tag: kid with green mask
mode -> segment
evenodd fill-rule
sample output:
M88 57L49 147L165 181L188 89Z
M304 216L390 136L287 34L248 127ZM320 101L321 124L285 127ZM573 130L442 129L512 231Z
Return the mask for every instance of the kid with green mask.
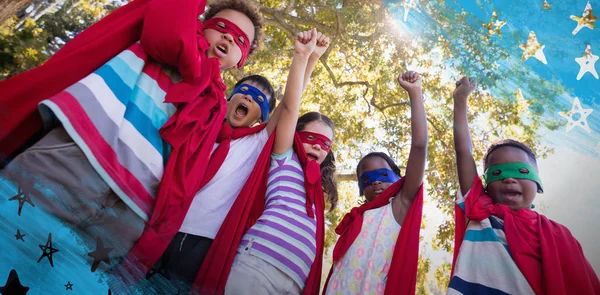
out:
M537 193L542 193L543 189L533 151L523 143L513 140L506 140L493 144L488 150L483 160L485 185L480 179L473 156L467 114L467 98L475 87L475 82L466 76L457 82L454 92L454 140L459 181L460 185L455 208L455 241L452 274L447 294L600 294L600 281L585 256L580 245L567 228L530 209Z

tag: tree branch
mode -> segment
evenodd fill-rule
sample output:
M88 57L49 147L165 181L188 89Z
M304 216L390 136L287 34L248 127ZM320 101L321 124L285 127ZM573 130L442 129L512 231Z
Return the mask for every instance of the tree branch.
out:
M286 12L267 7L263 5L259 5L259 8L262 14L270 16L278 20L284 20L294 24L302 24L307 25L311 27L317 28L319 31L331 33L331 28L320 23L315 21L303 18L295 17Z
M295 36L296 33L294 32L293 28L290 28L287 24L283 24L276 20L272 19L265 19L265 24L270 25L272 25L280 29L292 40L294 40Z
M442 133L442 132L437 126L431 119L428 115L427 120L438 133Z
M381 111L382 111L389 108L400 106L406 105L410 105L410 103L408 102L397 102L399 103L394 103L382 106L377 106L377 108Z
M58 0L47 7L39 13L33 17L33 20L36 21L47 13L53 9L58 5L63 5L66 0ZM79 4L81 1L78 2L72 5L72 7L73 7Z
M336 175L336 181L339 182L356 181L357 181L357 177L355 173L349 173L345 174L341 173Z
M295 0L290 0L287 5L283 10L283 13L288 14L290 14L293 10L295 7Z
M335 76L335 75L331 69L328 65L326 61L322 60L321 61L322 63L329 75L332 82L336 88L339 88L339 85L336 77Z
M229 68L228 73L232 75L235 80L238 81L242 79L245 75L244 67L240 69L230 69Z
M337 88L345 86L353 86L360 85L366 87L365 93L364 91L363 96L370 108L371 104L376 109L383 113L387 109L393 107L405 105L409 105L409 102L402 102L394 103L386 105L378 105L375 100L377 96L377 87L373 85L367 81L350 81L338 82L333 72L329 66L328 67L327 61L321 61L329 75L335 87ZM370 101L365 98L370 88L373 92Z
M22 17L19 20L15 26L15 30L19 30L24 24L27 19L30 18L35 15L42 5L41 1L37 3L34 3L32 9ZM27 7L27 3L24 4L26 5L22 8L26 8ZM29 1L21 1L24 2L31 2Z
M437 132L440 134L441 134L445 133L438 127L436 123L435 124L429 115L427 115L427 120L436 131ZM442 142L440 143L448 150L450 150L450 148L443 140L439 140L438 142Z

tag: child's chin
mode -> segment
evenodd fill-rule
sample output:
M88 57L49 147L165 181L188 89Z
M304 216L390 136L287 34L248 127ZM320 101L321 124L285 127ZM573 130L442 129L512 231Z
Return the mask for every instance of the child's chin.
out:
M367 201L371 201L377 198L380 194L375 194L375 193L373 194L368 197L367 196L365 197Z
M234 119L229 120L228 118L227 123L233 128L243 127L242 126L242 122L240 122Z
M515 211L520 209L527 208L527 206L522 204L519 200L519 202L515 200L502 200L504 201L500 202L501 204L505 205L511 209L511 210Z

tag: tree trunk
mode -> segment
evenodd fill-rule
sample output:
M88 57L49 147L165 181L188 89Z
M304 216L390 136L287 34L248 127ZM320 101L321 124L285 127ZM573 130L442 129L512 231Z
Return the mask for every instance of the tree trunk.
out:
M0 0L0 24L3 24L6 20L15 15L22 9L28 5L33 0Z

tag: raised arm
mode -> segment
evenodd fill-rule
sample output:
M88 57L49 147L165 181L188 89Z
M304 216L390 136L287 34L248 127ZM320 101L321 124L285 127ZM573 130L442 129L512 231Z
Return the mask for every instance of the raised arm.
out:
M470 189L474 179L477 175L476 166L472 153L472 142L470 136L467 112L467 103L468 97L477 84L468 77L462 77L456 84L456 88L453 93L454 103L454 125L453 129L454 135L454 142L460 188L462 195L466 194Z
M328 48L330 39L327 36L320 32L318 32L317 37L317 45L310 56L304 76L303 90L305 90L310 80L313 71L320 58Z
M394 214L397 215L401 212L406 212L412 203L423 181L427 155L428 129L423 100L422 91L421 79L418 73L411 71L399 74L398 80L401 86L408 92L411 108L411 146L406 169L404 182L399 198L394 199L394 202L402 202L401 206L395 206ZM396 220L403 220L403 218L396 216Z
M315 48L310 55L304 72L304 76L302 84L302 93L306 89L313 71L319 59L329 46L329 38L318 31L317 36L317 43ZM269 124L266 128L269 135L270 135L277 125L282 115L282 111L283 107L281 107L282 103L277 106L269 120Z
M200 24L197 17L203 13L206 5L207 0L190 0L178 1L175 6L174 1L166 0L151 1L145 9L143 27L141 32L140 43L146 53L160 63L177 67L184 81L191 82L201 78L205 73L201 65L201 61L205 56L206 52L201 52L198 43L197 29Z
M291 148L293 143L296 125L299 113L299 107L303 89L304 75L307 65L309 57L316 45L317 39L317 32L316 29L299 33L295 40L295 50L286 84L284 95L280 107L280 117L277 123L269 121L269 125L276 124L277 128L277 132L273 149L273 153L278 154L282 154Z

